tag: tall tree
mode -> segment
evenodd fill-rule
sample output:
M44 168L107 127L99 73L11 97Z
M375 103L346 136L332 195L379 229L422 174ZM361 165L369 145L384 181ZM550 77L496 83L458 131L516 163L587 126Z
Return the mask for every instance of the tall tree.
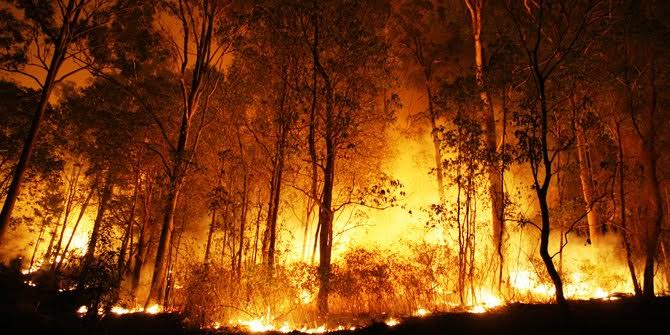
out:
M498 158L499 147L502 145L502 141L498 141L498 137L496 127L495 114L485 74L485 58L482 41L483 11L487 0L464 0L470 14L474 47L475 69L475 76L484 115L485 133L486 142L488 151L491 158L488 164L489 188L489 194L491 202L492 218L492 242L498 256L499 262L498 266L502 269L503 265L503 246L502 242L504 226L503 181L502 176L503 166Z
M3 9L0 13L1 25L7 29L9 39L2 39L7 44L0 55L0 70L20 74L34 81L41 88L41 95L32 120L31 126L24 143L0 216L0 244L5 235L20 189L27 168L32 155L45 112L55 85L85 68L77 65L63 73L61 69L64 63L87 50L86 39L89 34L108 23L114 10L118 9L114 1L84 0L70 0L65 3L58 1L17 1L13 3L14 9L23 16L18 18L8 9ZM37 76L33 74L34 70L43 72Z
M519 47L524 51L532 85L529 89L530 101L527 105L527 114L517 116L517 122L521 127L516 133L524 160L528 162L533 179L533 187L538 201L541 219L539 252L555 288L555 297L558 305L567 306L563 289L563 282L553 262L553 257L549 252L549 240L551 228L551 220L548 199L553 173L553 162L561 148L562 142L552 148L549 130L550 115L559 99L559 92L555 88L561 71L566 71L567 59L576 55L583 56L583 51L587 48L590 29L595 29L603 14L604 2L599 0L581 1L561 1L539 0L535 2L516 3L507 2L507 11L515 27Z
M180 123L176 145L166 137L171 160L165 166L169 180L163 219L147 306L161 303L164 299L168 266L168 257L171 247L175 211L182 184L196 153L204 120L204 116L207 112L209 98L218 85L224 57L229 50L235 30L230 23L231 18L227 12L232 3L213 0L199 1L179 1L163 1L159 4L164 14L178 21L181 25L178 32L165 31L165 37L174 47L172 53L177 66L178 83L182 94ZM198 124L197 114L203 115Z

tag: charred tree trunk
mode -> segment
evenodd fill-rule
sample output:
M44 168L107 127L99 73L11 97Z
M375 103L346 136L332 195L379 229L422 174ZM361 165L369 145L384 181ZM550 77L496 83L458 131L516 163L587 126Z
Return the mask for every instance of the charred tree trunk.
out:
M597 245L598 241L598 237L597 230L599 226L599 219L596 208L595 209L594 184L592 174L591 164L588 152L588 145L585 139L584 129L578 123L575 127L579 165L579 174L584 202L586 207L589 238L591 244Z
M312 19L314 31L314 39L312 47L312 54L314 69L324 81L325 103L325 132L324 137L326 150L325 155L324 180L319 211L318 225L320 230L319 235L319 290L317 296L317 305L320 315L328 315L328 298L330 290L331 260L333 233L333 217L332 202L334 183L336 154L335 131L334 94L331 78L320 62L319 49L319 21L315 14ZM312 111L313 115L316 108L316 93L317 83L315 79L314 86ZM311 147L312 163L316 165L315 148ZM310 144L315 144L312 138ZM311 136L315 134L310 130Z
M62 266L62 264L66 256L72 241L75 235L79 225L84 215L92 197L95 191L95 184L94 184L88 194L82 205L78 218L74 225L70 236L61 254L62 255L55 268L53 272L57 272Z
M118 258L118 272L120 279L123 275L123 271L125 263L125 259L126 251L128 248L128 243L132 244L132 240L131 236L132 230L135 220L137 201L139 192L138 191L140 187L140 182L139 171L135 180L133 192L131 210L126 227L123 238Z
M65 214L61 231L54 253L54 259L51 265L51 272L55 273L59 261L58 257L61 250L63 240L70 214L72 210L74 199L76 192L81 167L79 166L77 169L73 170L70 180L70 184L68 188L68 195L66 199L66 203Z
M245 165L245 174L244 178L242 206L240 216L240 229L238 249L237 258L237 263L236 272L238 279L241 278L241 271L243 255L243 249L248 209L249 193L249 176L246 170L246 163Z
M431 137L433 142L435 163L435 170L437 177L437 185L440 205L445 205L444 184L444 173L442 163L442 156L441 143L439 138L437 122L437 114L434 107L432 91L430 84L429 74L427 74L426 87L428 102L428 109L431 128Z
M145 188L144 187L142 222L139 233L135 255L135 259L132 270L131 281L131 295L135 301L140 282L142 270L149 251L149 243L151 232L153 218L151 212L151 205L153 194L153 185L147 177L147 182Z
M48 224L48 221L46 215L43 219L41 227L37 237L29 266L28 271L29 274L30 272L31 274L34 263L36 255L40 245L43 238L44 233Z
M547 100L545 92L545 80L542 76L537 63L534 63L533 71L537 86L537 90L540 102L540 128L541 162L536 162L538 170L541 165L544 169L543 174L543 180L541 186L537 176L539 171L534 171L535 181L535 188L540 207L542 222L540 232L540 255L544 263L548 273L555 287L555 297L558 304L564 307L568 307L564 296L562 280L554 265L553 260L548 250L550 233L551 228L549 208L547 199L552 173L552 162L549 157L548 138L548 113Z
M106 213L107 207L113 191L113 183L111 170L109 171L105 179L104 184L99 197L98 211L95 218L87 249L82 262L82 272L81 270L82 277L80 277L79 285L83 284L83 281L95 256L95 253L105 213Z
M484 61L483 48L481 40L482 18L483 1L477 0L465 0L466 5L470 13L473 33L475 57L475 75L481 101L484 119L486 147L494 159L488 166L489 192L491 202L492 218L492 240L494 248L499 256L499 266L501 270L503 266L502 248L503 224L503 203L502 199L503 195L502 167L497 158L497 138L495 122L495 114L484 76Z
M280 119L279 124L280 129L279 134L279 138L276 144L276 155L274 159L274 162L271 192L271 201L269 205L268 219L269 235L267 267L270 274L273 270L275 261L276 235L279 205L281 196L282 179L285 157L285 149L288 133L288 123ZM283 114L284 104L282 100L281 113ZM280 118L286 117L283 115Z
M213 1L204 1L200 9L202 13L201 23L198 32L189 30L188 17L193 18L193 14L187 14L185 9L181 6L176 14L181 21L183 30L183 44L179 50L181 63L180 74L180 85L182 93L182 111L179 135L176 147L170 143L172 158L172 164L169 168L169 178L167 199L152 279L146 306L159 303L164 300L164 296L168 266L168 256L170 249L174 227L174 218L177 202L182 184L197 146L197 136L193 146L189 148L189 140L193 116L198 112L200 99L215 61L212 52L212 41L216 24L215 19L218 12L218 3ZM187 70L190 55L195 55L193 70L187 75ZM194 52L188 49L192 42L189 35L190 31L195 39L196 48ZM185 80L190 75L189 85Z
M182 178L175 178L175 176L171 176L167 198L167 204L165 208L165 212L163 218L163 222L159 240L154 268L149 295L145 307L153 305L163 301L163 295L165 291L168 264L167 264L174 226L174 216L179 192L178 188Z
M642 291L638 280L633 258L633 254L630 240L629 229L627 225L626 203L625 188L625 164L623 146L620 129L620 122L617 122L616 126L619 164L619 176L618 180L619 186L620 212L620 216L622 232L622 239L626 255L627 264L636 296L642 296Z
M54 49L49 66L46 78L43 84L39 101L34 115L33 116L28 134L23 146L19 160L14 170L12 180L7 192L4 204L0 213L0 245L3 240L10 221L11 216L19 194L21 185L35 146L42 121L61 66L66 55L70 39L72 20L72 16L75 16L74 23L78 18L82 6L75 6L75 1L69 1L58 36L54 42Z
M252 258L252 262L251 264L255 265L257 262L258 244L260 231L261 217L263 209L263 206L261 200L261 189L259 188L257 218L256 217L255 227L254 246Z
M319 209L319 224L321 228L319 238L319 289L317 299L318 308L320 313L324 315L328 313L328 297L330 289L331 262L333 221L332 202L332 196L334 183L335 163L335 154L333 144L327 140L327 150L326 165L324 171L324 182L322 194L322 205Z
M656 78L656 74L655 59L651 59L650 80L650 100L649 105L646 110L643 133L641 133L642 147L640 160L643 167L643 175L645 182L646 193L649 197L646 202L647 208L651 214L646 225L645 234L646 251L645 254L645 264L643 276L643 296L647 298L652 298L655 296L654 289L654 265L658 247L663 219L663 204L657 172L658 153L656 151L656 132L655 117L657 105Z
M207 241L205 252L204 261L205 268L206 266L207 268L210 262L210 253L212 238L215 230L216 218L216 209L212 209L212 218L210 223Z

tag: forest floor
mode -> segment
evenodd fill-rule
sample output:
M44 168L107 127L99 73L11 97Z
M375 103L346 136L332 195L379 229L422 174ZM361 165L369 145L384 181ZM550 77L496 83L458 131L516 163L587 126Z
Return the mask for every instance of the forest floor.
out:
M571 301L567 312L556 305L544 304L513 304L480 314L464 313L448 313L401 319L401 323L392 327L380 322L352 331L338 331L330 334L380 334L522 334L621 334L666 333L670 326L670 297L660 297L647 302L632 298L623 298L616 300ZM38 286L32 286L4 274L0 278L0 334L119 334L123 335L142 334L183 334L188 335L235 334L240 332L228 330L211 331L185 328L178 314L131 314L107 317L101 320L87 321L77 316L74 312L81 303L78 298L66 292L56 294L47 292Z

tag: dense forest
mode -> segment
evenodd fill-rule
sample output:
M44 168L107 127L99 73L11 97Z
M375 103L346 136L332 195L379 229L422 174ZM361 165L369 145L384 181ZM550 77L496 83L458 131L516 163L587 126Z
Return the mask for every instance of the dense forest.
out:
M649 300L670 291L670 133L670 2L657 0L178 0L13 0L0 3L0 252L3 276L15 276L25 285L72 298L68 313L92 320L118 313L178 313L189 326L204 328L243 325L252 330L292 329L341 315L422 315L453 310L482 312L511 303L553 303L566 308L576 300L634 298Z

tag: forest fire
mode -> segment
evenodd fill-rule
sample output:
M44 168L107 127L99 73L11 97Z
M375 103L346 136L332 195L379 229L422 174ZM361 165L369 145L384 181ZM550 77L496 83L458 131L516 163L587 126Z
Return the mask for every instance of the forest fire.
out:
M625 321L649 325L670 306L670 138L670 48L670 3L648 0L309 0L63 0L59 1L6 1L0 4L0 202L0 313L22 327L59 333L143 333L146 327L161 333L322 333L356 331L366 327L399 334L452 330L493 329L513 333L530 320L536 334L552 320L568 334L583 324L570 318L596 318L614 329Z

